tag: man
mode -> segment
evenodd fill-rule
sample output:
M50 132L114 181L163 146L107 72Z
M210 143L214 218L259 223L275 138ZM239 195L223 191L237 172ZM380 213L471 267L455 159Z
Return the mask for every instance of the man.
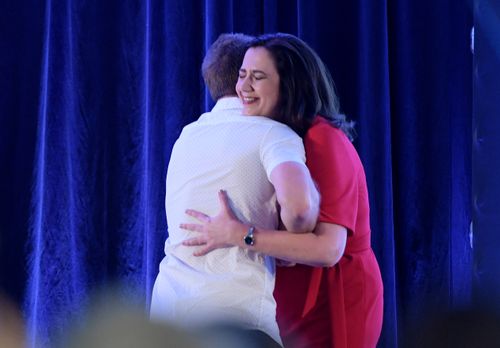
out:
M258 253L235 247L216 250L202 257L195 257L192 250L180 243L193 234L179 228L180 223L194 221L184 213L188 208L200 210L214 216L219 210L217 191L224 189L238 218L245 223L256 222L263 228L277 228L280 218L287 229L298 231L312 231L317 218L319 197L306 166L302 141L291 129L270 119L258 116L242 116L242 104L236 96L235 88L241 63L251 38L240 34L223 34L214 42L203 61L202 72L206 84L216 104L212 110L184 128L173 149L168 169L166 187L166 211L170 236L165 243L165 256L160 265L160 271L153 288L151 311L152 318L164 318L185 325L204 325L215 322L230 322L262 335L267 335L281 344L275 316L276 304L273 296L275 268L274 259ZM257 243L250 228L245 238L245 243Z

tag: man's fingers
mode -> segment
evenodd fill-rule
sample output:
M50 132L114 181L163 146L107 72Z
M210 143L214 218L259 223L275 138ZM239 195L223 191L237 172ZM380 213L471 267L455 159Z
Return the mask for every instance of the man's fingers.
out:
M296 266L296 263L288 261L277 259L276 260L276 265L280 267L292 267Z

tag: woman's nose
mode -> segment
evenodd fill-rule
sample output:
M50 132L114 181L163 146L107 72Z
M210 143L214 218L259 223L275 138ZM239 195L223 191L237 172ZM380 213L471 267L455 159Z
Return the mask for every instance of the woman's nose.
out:
M241 84L241 90L248 92L253 90L249 75L248 77L247 75L243 80Z

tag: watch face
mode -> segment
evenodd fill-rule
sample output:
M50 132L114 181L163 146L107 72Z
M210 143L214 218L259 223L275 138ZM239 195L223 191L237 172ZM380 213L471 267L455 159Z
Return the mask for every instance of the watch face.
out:
M246 236L244 238L244 243L247 245L253 246L254 244L254 233L253 235L255 228L252 226L251 226L248 231Z
M254 239L252 234L252 236L248 235L246 236L245 236L244 240L245 244L250 245L254 245Z

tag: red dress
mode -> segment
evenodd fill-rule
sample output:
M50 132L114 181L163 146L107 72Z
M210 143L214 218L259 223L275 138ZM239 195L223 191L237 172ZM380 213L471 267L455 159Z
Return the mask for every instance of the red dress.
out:
M319 221L341 225L347 228L348 233L345 251L340 261L333 267L325 268L300 265L293 267L279 267L277 271L276 286L274 294L277 302L277 318L281 334L285 347L323 347L348 348L375 347L381 332L383 313L383 286L379 268L370 243L369 203L364 169L355 148L342 131L332 126L323 117L317 117L304 139L308 167L321 193L321 200Z

